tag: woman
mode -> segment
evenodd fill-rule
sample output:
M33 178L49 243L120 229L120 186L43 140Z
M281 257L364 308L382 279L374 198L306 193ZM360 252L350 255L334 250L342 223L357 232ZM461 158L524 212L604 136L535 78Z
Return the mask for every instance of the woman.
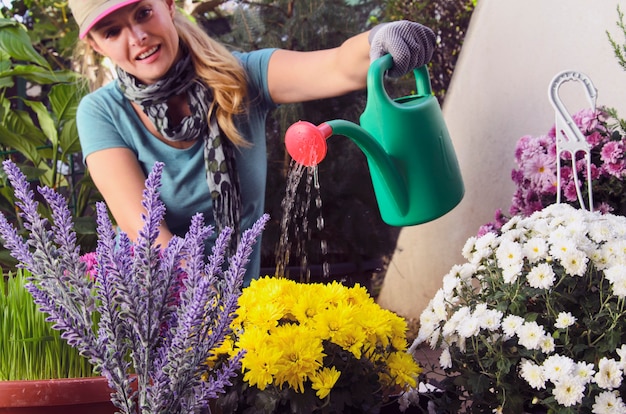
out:
M428 28L412 22L396 22L376 26L373 30L350 38L337 48L310 52L266 49L248 53L231 53L176 11L174 0L70 0L69 5L79 26L79 36L89 48L116 64L117 79L85 97L78 107L77 122L84 159L92 177L120 228L134 240L143 223L141 199L146 175L157 160L165 163L160 196L168 209L157 242L164 246L173 236L186 233L192 215L200 211L219 230L226 226L233 228L236 234L252 225L263 212L266 170L265 121L268 112L280 104L332 97L364 88L370 60L390 52L395 60L390 74L398 76L430 61L435 36ZM260 246L258 242L245 279L258 276L260 265Z

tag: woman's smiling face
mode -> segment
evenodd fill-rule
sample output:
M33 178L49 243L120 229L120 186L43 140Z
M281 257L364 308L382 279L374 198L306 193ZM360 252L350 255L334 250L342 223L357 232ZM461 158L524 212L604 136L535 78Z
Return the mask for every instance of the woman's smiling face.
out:
M164 76L177 59L179 54L179 37L173 22L175 7L173 0L144 0L119 9L103 19L93 28L89 32L87 40L94 50L110 59L113 63L145 84L152 84Z

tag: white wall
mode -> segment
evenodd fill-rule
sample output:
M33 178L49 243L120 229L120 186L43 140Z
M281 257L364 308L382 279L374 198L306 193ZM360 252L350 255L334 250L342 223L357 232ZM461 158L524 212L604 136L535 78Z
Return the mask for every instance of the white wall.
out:
M465 198L458 207L443 217L430 223L406 228L402 230L378 300L381 305L408 317L418 317L441 284L441 279L455 263L462 263L461 249L468 237L475 235L480 225L491 221L496 208L508 210L514 190L510 175L514 166L513 151L518 138L527 134L537 135L546 133L554 123L554 112L548 98L548 86L555 75L563 70L577 70L589 76L598 90L598 104L616 108L622 117L626 119L626 74L618 64L608 40L607 29L620 44L626 42L617 24L617 4L626 13L626 0L478 0L444 106L443 111L459 160L466 188ZM582 83L566 82L560 89L560 96L572 113L588 105Z

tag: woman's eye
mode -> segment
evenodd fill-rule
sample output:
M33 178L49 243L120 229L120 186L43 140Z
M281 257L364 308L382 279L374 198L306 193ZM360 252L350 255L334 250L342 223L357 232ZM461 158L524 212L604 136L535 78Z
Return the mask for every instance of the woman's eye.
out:
M146 8L142 8L137 11L136 17L138 21L142 21L148 18L152 13L152 9L148 7L144 7Z
M103 36L104 34L104 38L108 39L116 37L119 33L121 31L117 28L111 28L104 31Z

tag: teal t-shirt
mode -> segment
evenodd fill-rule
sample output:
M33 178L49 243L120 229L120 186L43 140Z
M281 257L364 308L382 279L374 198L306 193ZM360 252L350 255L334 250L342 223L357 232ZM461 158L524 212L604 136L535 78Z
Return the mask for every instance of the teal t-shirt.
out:
M184 149L173 148L153 136L146 128L135 112L131 104L123 95L115 81L83 97L77 111L77 125L84 158L96 151L111 148L128 148L135 153L145 173L149 172L157 160L164 163L160 196L166 207L166 224L174 234L181 236L187 232L191 217L198 212L203 213L206 224L214 224L211 199L206 180L202 140L198 140L192 147ZM240 184L242 201L241 230L249 228L263 214L265 193L267 164L265 130L266 115L276 106L269 95L267 80L267 70L270 57L275 48L245 53L235 53L248 75L250 108L248 112L237 117L236 124L240 133L253 145L236 149L236 166ZM246 283L260 274L260 240L256 243L246 275ZM207 251L214 243L215 233L207 246Z

